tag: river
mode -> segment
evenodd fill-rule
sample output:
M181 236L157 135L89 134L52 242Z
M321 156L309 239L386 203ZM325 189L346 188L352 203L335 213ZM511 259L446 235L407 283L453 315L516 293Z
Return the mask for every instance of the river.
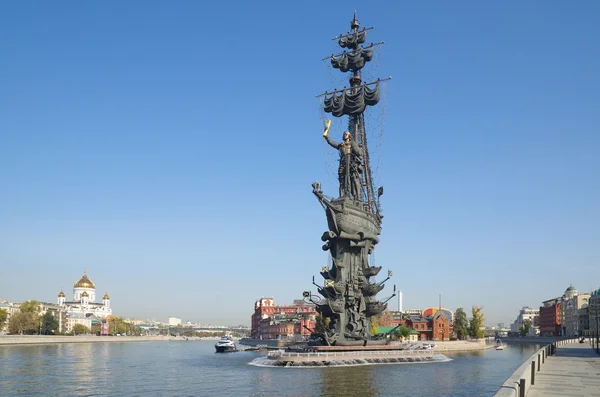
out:
M493 396L505 380L532 354L538 349L538 345L510 345L503 351L489 350L465 353L447 353L452 361L421 364L397 364L318 368L277 368L249 365L250 361L265 355L255 352L243 352L220 354L214 353L214 341L171 341L165 342L93 343L0 346L0 395L5 396L208 396L241 397L247 396L264 397L321 396L325 397L424 396Z

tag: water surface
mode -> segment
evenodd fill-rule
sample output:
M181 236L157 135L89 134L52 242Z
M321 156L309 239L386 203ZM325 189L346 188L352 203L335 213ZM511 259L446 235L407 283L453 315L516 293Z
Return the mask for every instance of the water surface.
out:
M243 352L223 354L214 353L214 341L160 341L162 342L88 343L23 346L0 346L0 395L5 396L208 396L240 397L247 396L266 397L320 396L329 397L413 396L492 396L509 376L539 347L535 345L510 345L503 351L489 350L470 353L447 353L452 361L439 363L370 365L346 367L296 368L269 368L247 365L254 359L264 355L256 352Z

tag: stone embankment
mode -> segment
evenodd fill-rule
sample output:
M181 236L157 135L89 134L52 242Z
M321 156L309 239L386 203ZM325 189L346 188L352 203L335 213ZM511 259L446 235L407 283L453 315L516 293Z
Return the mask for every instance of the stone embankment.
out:
M160 336L94 336L90 335L72 336L20 335L2 335L0 338L0 345L13 345L36 344L74 343L120 342L134 342L157 341L182 340L184 339L182 337Z
M435 345L433 350L437 353L440 353L456 351L466 351L483 350L495 347L490 344L486 344L485 340L481 339L482 340L470 341L448 341L438 342L440 341L430 342Z
M563 339L544 346L527 359L502 385L494 397L525 397L532 386L536 384L536 379L539 384L540 372L545 369L550 356L554 354L556 350L571 344L580 342L578 338L573 339ZM552 395L573 395L560 393ZM579 395L583 396L583 394L574 394Z

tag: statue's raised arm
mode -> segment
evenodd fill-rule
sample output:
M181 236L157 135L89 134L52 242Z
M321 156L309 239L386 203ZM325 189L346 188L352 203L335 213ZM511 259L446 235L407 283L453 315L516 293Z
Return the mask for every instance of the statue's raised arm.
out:
M326 140L328 144L336 149L339 149L342 144L342 142L338 142L332 141L329 137L328 133L331 125L331 120L327 120L325 126L325 128L323 134L324 139Z

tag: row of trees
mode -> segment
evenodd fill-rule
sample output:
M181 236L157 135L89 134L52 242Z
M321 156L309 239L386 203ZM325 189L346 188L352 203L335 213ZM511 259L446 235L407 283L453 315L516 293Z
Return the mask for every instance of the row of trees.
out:
M47 311L43 314L40 313L40 302L33 300L20 304L19 310L13 313L8 323L8 333L13 334L30 335L34 334L55 335L59 335L59 320L53 315L52 311ZM109 324L109 334L126 334L130 335L141 334L140 329L135 327L133 323L128 322L121 317L109 316L106 320ZM75 324L71 332L76 335L85 334L101 334L101 323L96 323L90 329L82 324ZM0 329L2 329L6 323L8 316L8 311L4 309L0 309Z
M471 317L469 320L466 313L463 308L458 308L455 313L454 324L454 332L458 340L462 340L470 338L475 338L479 339L484 337L486 331L483 329L484 321L484 316L482 311L482 307L477 306L473 306L471 312Z
M23 303L20 307L20 310L13 313L8 324L8 332L12 334L54 334L58 332L59 322L49 311L42 315L40 313L39 302L32 300ZM0 328L4 325L8 313L4 314L0 313Z
M484 337L485 333L484 326L484 315L482 311L483 307L473 306L471 310L471 317L467 319L467 315L463 308L458 308L455 313L454 324L454 334L457 339L462 340L473 338L479 339ZM330 322L329 318L317 315L315 329L316 333L324 333ZM399 337L408 338L412 329L402 326L394 331L394 336ZM371 318L371 331L373 335L377 334L380 323L379 315ZM405 319L403 315L404 320L408 320L408 315ZM384 312L382 316L386 314Z

